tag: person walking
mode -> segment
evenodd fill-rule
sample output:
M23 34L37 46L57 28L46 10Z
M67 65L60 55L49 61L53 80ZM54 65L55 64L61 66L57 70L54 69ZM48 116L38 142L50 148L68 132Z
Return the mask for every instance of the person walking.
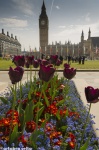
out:
M85 56L82 56L82 64L84 64L85 60Z
M78 60L79 62L79 64L81 64L82 57L80 55Z

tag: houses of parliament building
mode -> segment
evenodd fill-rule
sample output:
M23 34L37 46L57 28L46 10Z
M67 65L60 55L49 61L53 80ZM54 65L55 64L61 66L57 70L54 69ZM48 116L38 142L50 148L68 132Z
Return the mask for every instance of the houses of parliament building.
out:
M3 28L2 31L0 34L0 57L5 57L9 55L20 55L21 53L21 45L17 39L17 37L16 35L14 39L13 35L12 33L10 37L8 30L6 35Z
M59 43L57 42L53 43L52 41L52 44L48 44L49 28L49 20L46 12L46 8L45 5L44 0L43 1L42 7L41 9L41 13L39 17L39 35L40 51L41 53L47 55L54 54L52 55L56 54L64 56L69 56L67 55L79 57L80 56L85 56L90 58L91 59L99 59L99 37L91 37L91 31L89 27L88 36L87 40L84 39L84 32L82 31L81 35L81 39L79 43L77 44L72 44L70 41L66 42L63 44L60 42ZM67 34L66 36L68 36Z
M74 57L85 56L89 58L90 59L99 59L99 37L91 37L91 31L89 27L88 36L87 40L84 39L84 33L82 30L80 42L77 44L73 44L69 41L68 41L63 44L61 42L57 42L57 40L55 43L49 44L48 38L49 36L49 20L46 12L46 8L45 5L44 0L41 8L41 13L39 17L39 47L40 47L39 51L35 51L37 57L41 57L42 53L43 54L46 56L51 55L55 55L56 53L59 57L60 55L63 56L65 58L70 55L70 56ZM9 32L7 32L7 36L4 32L4 29L2 29L2 33L0 33L0 58L1 56L10 55L17 55L22 54L21 49L21 45L17 39L16 35L14 39L13 35L12 33L10 37L9 34ZM66 36L68 36L67 34Z

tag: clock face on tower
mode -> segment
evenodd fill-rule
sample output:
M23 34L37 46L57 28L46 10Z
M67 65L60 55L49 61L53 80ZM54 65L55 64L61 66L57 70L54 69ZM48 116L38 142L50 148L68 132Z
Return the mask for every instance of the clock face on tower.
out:
M45 25L45 20L42 20L41 23L41 25Z

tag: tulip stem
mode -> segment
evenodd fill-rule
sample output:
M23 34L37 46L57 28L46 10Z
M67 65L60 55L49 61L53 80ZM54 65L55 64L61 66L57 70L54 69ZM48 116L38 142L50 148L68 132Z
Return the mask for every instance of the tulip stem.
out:
M27 84L28 82L28 69L27 71Z
M91 103L90 102L89 109L86 119L83 132L82 134L80 148L82 145L84 136L87 124L88 123L89 115L91 107Z
M38 117L39 113L39 109L40 105L38 104L37 109L36 122L36 130L38 129L38 125L39 115ZM41 103L40 102L42 95L43 91L43 87L42 86L41 92L38 103ZM37 141L37 137L35 137L36 139Z
M20 100L22 97L22 89L21 80L20 83Z
M11 132L13 125L14 112L15 108L16 98L16 92L17 84L15 84L14 86L13 84L14 94L14 101L12 103L12 109L13 113L12 111L12 117L10 126L9 139L11 138ZM10 142L10 140L8 141ZM10 144L11 143L9 143L9 144Z

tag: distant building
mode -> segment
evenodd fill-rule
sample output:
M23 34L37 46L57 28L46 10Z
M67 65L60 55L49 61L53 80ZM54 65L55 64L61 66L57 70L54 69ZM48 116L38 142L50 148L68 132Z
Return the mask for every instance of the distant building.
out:
M48 44L49 42L48 43L49 31L49 22L48 17L46 12L46 8L45 5L44 0L43 1L42 7L41 9L41 13L39 17L39 41L40 45L39 43L40 48L38 53L37 51L37 55L40 56L42 55L40 54L44 54L46 56L52 54L58 54L59 56L61 55L65 58L70 55L70 56L74 56L77 57L85 55L85 56L90 58L91 59L99 59L99 37L91 37L91 33L90 28L88 34L88 39L86 40L84 40L84 34L82 30L81 37L81 41L77 44L73 44L69 41L64 43L64 44L60 42L57 42L57 40L54 44L52 41L52 44ZM66 36L68 36L67 34Z
M99 37L91 37L91 31L89 27L88 36L87 40L84 40L84 33L82 30L81 38L81 42L79 44L79 55L84 55L90 58L91 59L99 59Z
M13 34L11 34L11 38L8 31L6 36L5 32L4 34L4 29L2 29L2 33L0 33L0 58L1 56L4 57L8 55L17 55L21 54L21 45L17 39L17 38L16 35L14 39Z

